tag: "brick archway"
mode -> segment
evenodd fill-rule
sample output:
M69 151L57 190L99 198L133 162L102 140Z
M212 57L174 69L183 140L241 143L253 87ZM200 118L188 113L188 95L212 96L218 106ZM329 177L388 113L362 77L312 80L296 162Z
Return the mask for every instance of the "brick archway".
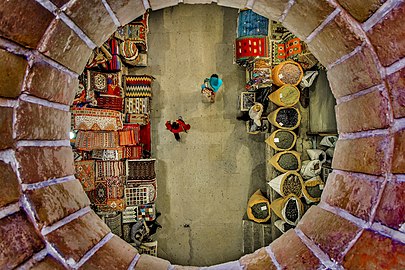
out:
M337 100L336 114L340 138L337 144L333 164L334 171L330 176L320 204L309 209L295 230L291 230L269 246L225 265L223 269L260 269L301 268L314 269L320 267L358 269L386 268L399 269L405 267L405 175L405 57L405 2L401 0L375 1L343 0L217 0L217 4L237 8L247 7L271 19L280 20L294 33L307 42L311 50L327 68L332 90ZM60 268L123 269L168 269L170 262L145 255L139 256L133 248L112 234L89 207L89 202L79 183L74 177L74 169L68 134L70 127L69 106L72 101L77 82L77 76L82 71L92 49L102 44L119 25L128 23L150 7L154 10L179 4L178 0L119 0L93 1L83 0L29 0L23 1L12 0L0 2L0 61L1 65L0 92L0 268L9 269L23 264L25 268L38 267ZM208 3L213 1L183 0L185 4Z

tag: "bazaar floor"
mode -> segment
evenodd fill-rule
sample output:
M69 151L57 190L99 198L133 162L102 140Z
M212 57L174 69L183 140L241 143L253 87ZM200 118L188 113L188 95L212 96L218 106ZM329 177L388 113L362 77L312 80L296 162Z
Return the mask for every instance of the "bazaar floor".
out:
M266 165L264 135L250 135L246 133L245 123L236 119L239 109L239 93L244 88L245 78L245 69L233 64L233 45L236 35L238 10L214 5L180 5L174 7L152 12L149 19L148 52L148 67L129 71L135 74L150 74L156 78L153 85L152 118L152 156L157 159L156 169L158 185L157 211L163 214L158 220L163 227L157 232L158 248L158 256L170 260L173 264L203 266L215 264L238 259L242 254L242 219L246 210L247 198L259 188L265 189ZM199 90L204 79L213 73L217 73L224 82L214 104L202 103ZM165 121L174 120L180 115L192 126L188 134L182 134L181 142L177 142L172 134L165 127Z

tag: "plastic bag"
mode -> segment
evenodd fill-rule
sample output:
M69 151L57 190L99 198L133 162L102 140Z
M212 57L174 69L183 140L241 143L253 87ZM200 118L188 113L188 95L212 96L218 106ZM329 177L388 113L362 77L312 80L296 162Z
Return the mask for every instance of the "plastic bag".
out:
M321 168L322 170L321 164L319 160L306 160L302 162L301 169L300 173L304 179L309 179L318 175L321 173Z
M335 147L336 143L338 139L336 136L326 136L324 137L323 137L320 143L320 145L330 147Z
M303 89L304 88L310 87L313 83L318 74L318 71L306 71L303 77L301 83L300 81L300 85Z
M261 118L263 111L263 106L261 103L255 102L253 106L249 109L249 115L252 120L253 120L256 125L260 127L261 125Z
M311 160L319 160L321 164L325 162L326 160L326 154L323 150L317 149L307 149L307 152Z

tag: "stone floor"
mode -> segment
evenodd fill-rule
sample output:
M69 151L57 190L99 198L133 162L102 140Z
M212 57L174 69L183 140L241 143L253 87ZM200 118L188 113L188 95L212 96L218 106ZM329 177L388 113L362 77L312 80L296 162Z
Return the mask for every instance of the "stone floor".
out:
M130 71L131 73L150 74L156 78L152 88L154 92L152 117L153 155L157 160L158 197L156 205L158 210L162 215L159 220L163 227L157 232L158 246L158 256L169 260L174 264L202 266L215 264L238 259L242 254L242 219L245 213L247 201L250 195L259 188L265 190L266 165L264 135L247 135L244 122L237 121L239 94L244 87L245 77L245 70L233 64L233 43L236 36L237 10L213 5L181 5L150 13L148 44L149 67ZM203 78L208 77L213 73L218 73L224 83L217 96L216 102L212 104L202 103L199 91ZM172 134L165 129L165 120L175 120L180 115L192 126L188 134L182 134L182 142L176 142Z

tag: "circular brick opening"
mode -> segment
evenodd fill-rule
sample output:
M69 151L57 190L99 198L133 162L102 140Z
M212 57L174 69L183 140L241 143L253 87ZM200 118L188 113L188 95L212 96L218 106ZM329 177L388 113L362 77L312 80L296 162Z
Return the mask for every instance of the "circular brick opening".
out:
M344 0L312 1L294 1L279 0L269 4L263 0L255 0L250 8L271 19L282 20L285 26L308 44L310 49L327 69L332 90L337 100L336 112L339 135L333 163L334 172L330 175L320 204L309 209L295 230L291 230L269 246L229 264L268 269L283 267L305 266L309 268L327 267L334 268L337 264L349 269L384 268L404 268L404 257L405 175L405 109L404 28L399 26L405 24L405 3L401 1L348 1ZM1 185L0 208L0 268L8 269L24 264L28 268L39 265L55 268L64 267L96 269L110 267L113 260L116 269L126 269L135 265L139 269L166 269L171 264L164 260L136 254L135 250L110 233L108 229L88 207L89 202L78 181L74 179L73 159L69 143L70 116L69 109L77 84L77 76L83 69L92 48L100 45L109 37L119 24L125 24L145 11L144 1L106 1L107 8L100 0L93 3L85 1L31 1L10 1L0 4L1 18L0 60L2 68L0 108L1 135L0 148ZM239 8L245 7L246 1L221 1L217 4ZM155 0L150 2L152 10L178 4Z

